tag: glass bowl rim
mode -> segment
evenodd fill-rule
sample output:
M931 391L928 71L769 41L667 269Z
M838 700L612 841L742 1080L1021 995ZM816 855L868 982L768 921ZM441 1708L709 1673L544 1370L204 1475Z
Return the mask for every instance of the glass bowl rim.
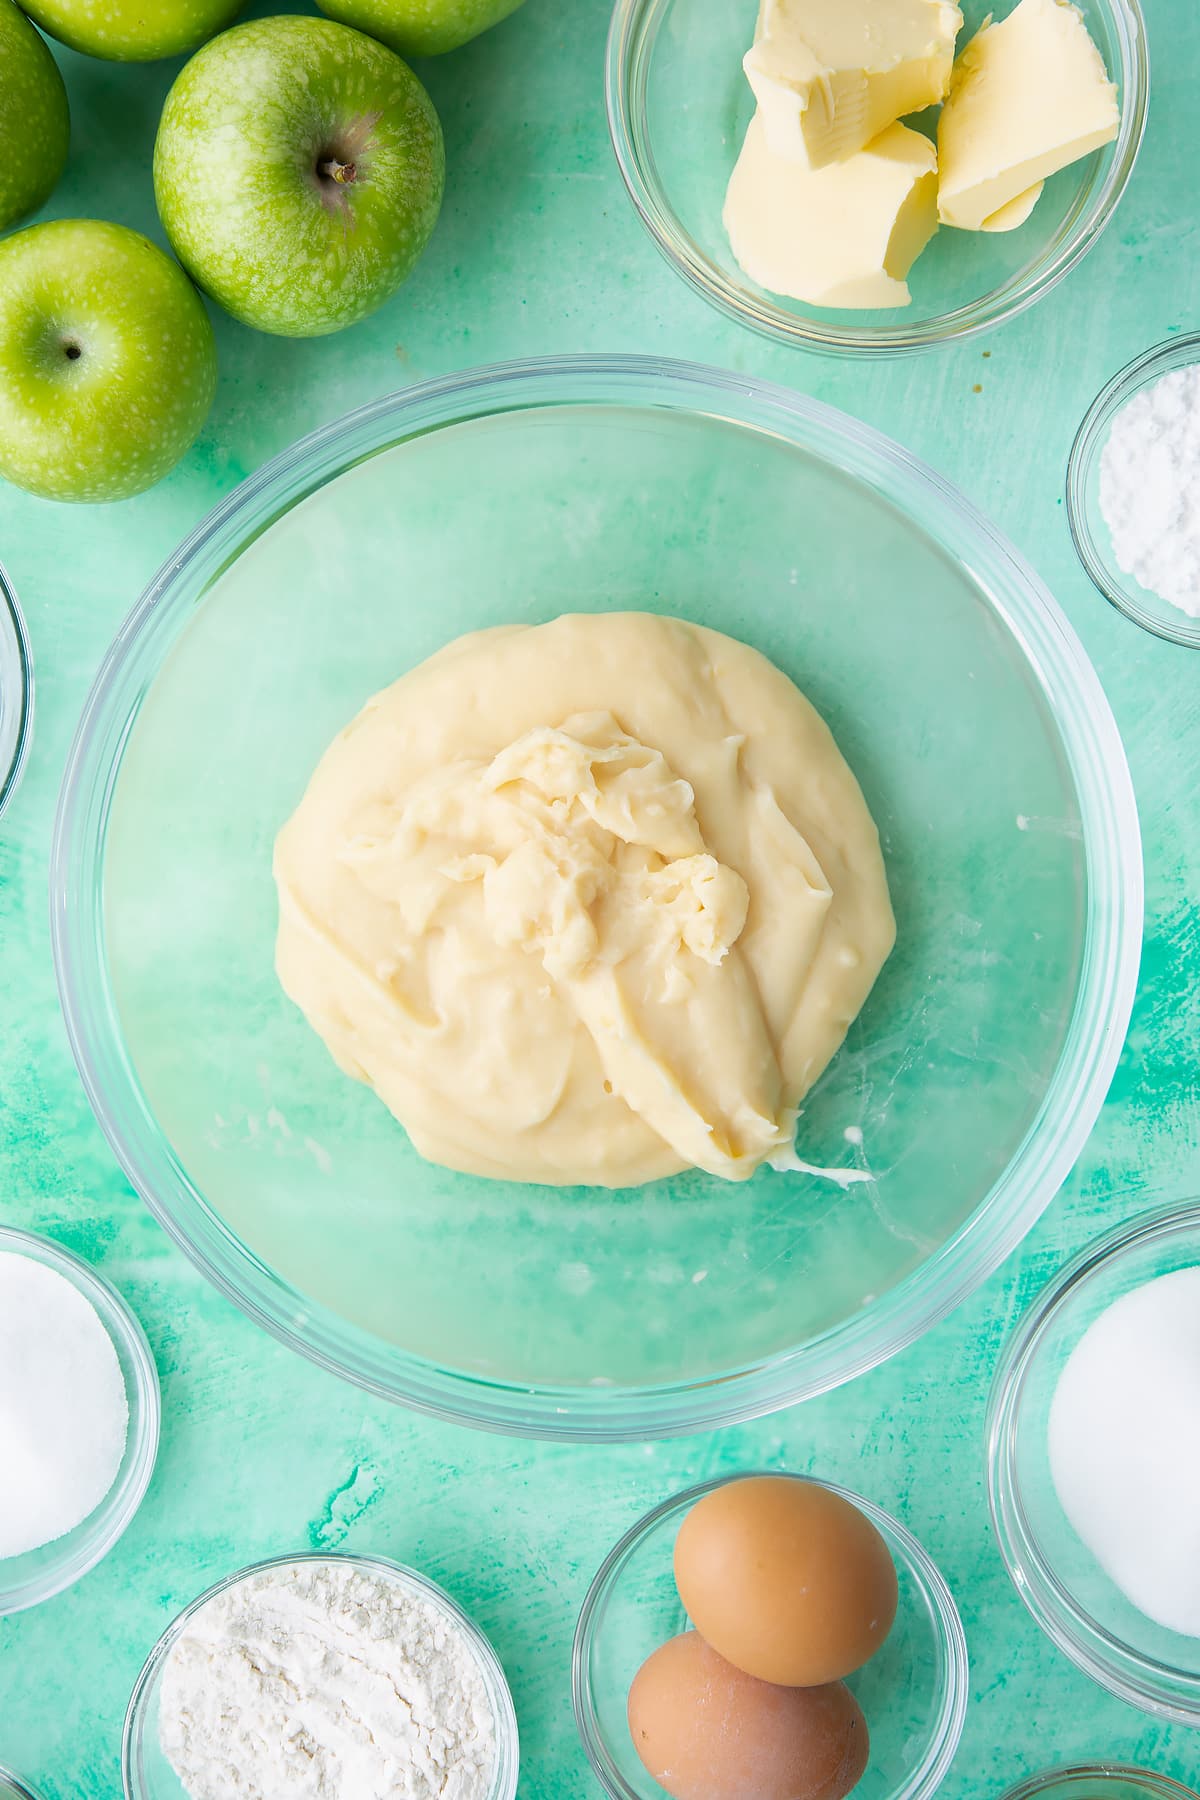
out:
M42 1800L40 1793L27 1782L20 1778L6 1765L0 1765L0 1800L10 1800L11 1796L18 1800Z
M211 1601L237 1585L271 1569L291 1567L298 1564L336 1562L379 1573L407 1589L416 1589L422 1598L463 1632L474 1654L495 1712L496 1774L486 1800L515 1800L519 1770L519 1730L511 1689L497 1652L480 1626L441 1585L425 1574L392 1558L372 1554L338 1551L306 1551L263 1558L213 1583L175 1614L156 1640L135 1681L125 1713L120 1751L124 1800L146 1800L146 1792L135 1776L134 1754L142 1740L151 1693L170 1652L193 1618Z
M928 1603L947 1664L947 1677L934 1739L920 1768L908 1772L906 1785L889 1800L926 1800L939 1789L956 1755L965 1726L969 1697L969 1657L966 1635L954 1597L942 1573L925 1548L906 1526L876 1503L839 1484L796 1471L763 1468L740 1471L711 1478L683 1490L656 1505L624 1533L602 1562L582 1602L572 1646L572 1701L577 1729L590 1765L611 1800L639 1800L612 1762L597 1722L591 1687L589 1660L601 1610L630 1556L668 1517L732 1482L769 1476L813 1484L849 1502L880 1530L890 1547L897 1544Z
M92 1305L118 1353L123 1350L131 1368L135 1394L129 1394L131 1433L136 1409L138 1430L122 1459L129 1467L82 1523L44 1548L50 1559L36 1575L11 1592L0 1586L0 1619L30 1609L62 1593L84 1577L107 1556L131 1524L145 1497L157 1460L161 1425L161 1396L157 1366L141 1323L119 1291L97 1269L50 1237L27 1229L0 1224L0 1254L7 1250L31 1257L64 1277Z
M792 390L694 364L652 357L572 355L504 363L431 380L369 404L299 441L223 499L158 572L110 646L83 710L64 773L51 857L51 938L66 1029L89 1101L119 1163L160 1224L226 1297L286 1344L371 1392L452 1421L511 1434L575 1441L639 1441L740 1422L828 1390L899 1352L955 1308L1015 1247L1047 1205L1082 1149L1109 1085L1131 1012L1140 957L1144 897L1140 837L1131 777L1111 708L1080 642L1043 582L991 522L944 479L874 429ZM1067 1040L1037 1117L988 1194L945 1244L873 1306L812 1341L727 1373L650 1387L611 1390L504 1382L433 1363L366 1335L307 1300L238 1241L193 1184L154 1123L126 1054L100 940L104 836L116 769L139 695L157 673L176 618L190 615L179 586L192 577L209 582L262 531L307 496L363 459L444 426L557 405L674 408L694 418L776 435L868 485L971 572L1041 684L1084 812L1089 905L1082 970Z
M32 739L34 708L34 672L28 633L15 588L4 566L0 562L0 692L7 691L11 685L19 699L19 712L11 751L6 766L0 767L0 817L4 813L15 794L25 769Z
M1120 45L1122 90L1125 98L1111 162L1098 192L1050 258L1045 258L1018 283L919 324L855 327L791 313L768 298L752 297L738 290L722 269L696 245L679 220L660 180L639 147L630 77L632 53L665 0L614 0L606 52L605 94L611 144L629 199L660 253L694 290L727 316L770 340L824 354L895 355L925 351L947 343L965 342L1025 312L1059 284L1088 253L1106 229L1132 176L1146 131L1150 90L1150 50L1141 0L1097 0L1108 12Z
M1042 1771L1019 1782L1002 1796L1002 1800L1036 1800L1062 1782L1075 1780L1099 1782L1114 1780L1138 1787L1147 1800L1200 1800L1194 1792L1175 1779L1122 1763L1107 1762L1072 1764Z
M1126 618L1155 637L1186 648L1200 649L1200 618L1192 620L1179 609L1179 624L1146 608L1116 580L1089 527L1087 515L1087 484L1107 440L1107 432L1117 414L1161 373L1200 363L1200 332L1178 333L1141 353L1108 380L1087 409L1076 434L1068 460L1066 480L1066 508L1069 529L1077 556L1093 585L1105 600Z
M1041 1551L1027 1520L1016 1462L1024 1385L1054 1321L1071 1298L1137 1251L1180 1234L1200 1231L1200 1201L1174 1202L1134 1217L1098 1237L1069 1260L1034 1298L1004 1347L994 1375L987 1406L988 1498L993 1532L1007 1572L1027 1610L1056 1647L1102 1688L1142 1711L1177 1724L1200 1727L1200 1674L1177 1669L1139 1652L1091 1617L1073 1598Z

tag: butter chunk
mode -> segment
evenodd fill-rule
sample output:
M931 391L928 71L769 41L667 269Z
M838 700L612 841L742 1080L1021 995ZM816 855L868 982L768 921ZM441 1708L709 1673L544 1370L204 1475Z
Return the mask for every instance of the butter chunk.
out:
M892 125L866 149L839 163L814 171L771 150L760 112L752 120L726 195L724 222L736 260L749 277L767 290L815 305L838 308L893 308L909 304L911 297L906 280L910 268L937 228L937 152L931 140L903 125Z
M1032 214L1044 190L1044 182L1040 181L1031 188L988 217L983 223L981 229L990 233L1004 233L1017 229L1026 222Z
M1037 184L1115 138L1121 121L1118 95L1079 10L1067 0L1022 0L1002 22L985 25L959 57L939 126L940 191L939 212L942 222L964 229L1006 229L994 221Z
M853 155L899 119L941 101L947 92L963 13L951 0L800 0L761 0L756 41L742 63L757 100L764 134L774 154L820 168Z

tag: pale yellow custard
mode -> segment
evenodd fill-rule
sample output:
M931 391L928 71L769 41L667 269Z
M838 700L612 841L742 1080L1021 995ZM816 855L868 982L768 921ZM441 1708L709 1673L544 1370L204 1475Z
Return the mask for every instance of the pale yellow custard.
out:
M277 964L280 980L346 1072L374 1087L427 1159L476 1174L550 1184L633 1186L695 1166L736 1182L790 1144L796 1106L836 1052L894 943L894 925L877 833L858 786L818 713L767 658L730 638L660 616L631 613L565 616L540 627L504 627L457 640L373 699L328 749L274 851L280 906Z

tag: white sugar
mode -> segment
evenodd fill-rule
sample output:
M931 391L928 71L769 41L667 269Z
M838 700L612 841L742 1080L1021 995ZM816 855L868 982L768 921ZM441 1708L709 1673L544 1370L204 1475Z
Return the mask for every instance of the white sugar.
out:
M1053 1398L1049 1427L1050 1467L1059 1499L1073 1527L1118 1588L1147 1618L1177 1633L1200 1638L1200 1266L1164 1275L1121 1297L1091 1325L1068 1360Z
M18 1556L56 1540L77 1527L108 1494L121 1467L128 1430L128 1399L116 1350L94 1307L62 1274L27 1256L5 1252L0 1255L0 1559Z
M1192 617L1200 617L1200 364L1174 370L1138 394L1117 414L1101 459L1098 497L1119 567L1144 587Z

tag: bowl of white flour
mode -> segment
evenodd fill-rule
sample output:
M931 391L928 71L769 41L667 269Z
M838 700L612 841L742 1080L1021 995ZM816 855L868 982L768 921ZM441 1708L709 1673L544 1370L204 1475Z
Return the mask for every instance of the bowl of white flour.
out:
M1108 383L1085 415L1070 456L1067 481L1068 520L1078 554L1094 584L1115 607L1148 632L1176 644L1200 649L1200 333L1176 337L1142 355Z
M444 1591L416 1572L384 1559L335 1555L276 1558L244 1570L205 1592L176 1619L156 1644L133 1691L124 1727L123 1776L126 1800L226 1800L234 1791L246 1800L514 1800L519 1758L517 1723L510 1692L499 1659L480 1630Z

